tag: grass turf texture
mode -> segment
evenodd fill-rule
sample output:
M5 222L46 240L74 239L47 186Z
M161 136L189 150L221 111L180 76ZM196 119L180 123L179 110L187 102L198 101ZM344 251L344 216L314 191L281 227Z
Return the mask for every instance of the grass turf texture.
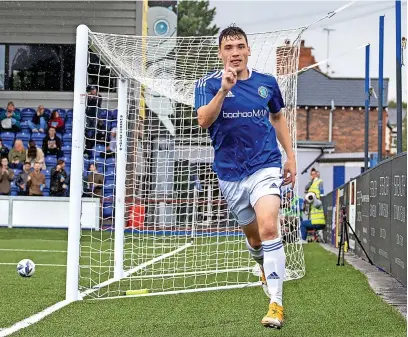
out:
M307 270L306 276L301 280L286 282L284 286L284 299L286 319L285 327L278 331L267 329L260 325L260 320L266 312L268 302L261 288L255 288L177 295L98 301L83 301L72 304L46 318L35 325L20 331L15 336L147 336L224 336L267 336L272 335L300 337L317 336L407 336L406 321L399 313L376 296L369 286L365 276L350 266L336 267L336 256L327 252L316 243L304 246ZM4 328L41 310L64 298L65 286L65 267L38 267L34 278L24 279L17 275L15 265L0 265L0 297L0 328ZM0 248L66 250L66 231L36 230L0 229ZM44 263L66 264L66 253L33 253L0 251L0 262L18 262L21 258L31 257L37 264Z

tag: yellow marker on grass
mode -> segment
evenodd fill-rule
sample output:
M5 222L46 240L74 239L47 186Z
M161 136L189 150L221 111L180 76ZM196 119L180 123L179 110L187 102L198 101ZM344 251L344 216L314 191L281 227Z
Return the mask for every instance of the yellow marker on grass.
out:
M135 290L127 290L125 294L126 296L133 295L138 295L145 294L149 293L149 290L147 289L139 289Z

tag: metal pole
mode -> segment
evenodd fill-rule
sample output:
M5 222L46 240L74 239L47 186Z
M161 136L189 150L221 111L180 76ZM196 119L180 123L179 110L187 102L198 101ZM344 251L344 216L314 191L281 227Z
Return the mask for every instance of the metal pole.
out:
M364 162L365 160L364 169L365 171L368 170L369 154L368 155L369 149L369 123L370 101L370 74L369 76L370 68L370 45L367 45L365 51L365 140L364 147L365 157Z
M401 75L402 65L402 60L401 56L402 50L401 41L402 43L401 36L401 1L397 0L395 5L396 21L396 77L397 91L396 95L397 107L397 154L402 152L402 111L402 79Z
M382 139L383 127L383 94L384 96L383 89L383 67L384 59L383 61L384 51L384 16L380 16L379 27L379 80L378 84L379 88L378 89L379 93L378 98L378 162L382 162L382 145L383 137Z
M330 33L331 31L335 31L335 29L326 28L322 29L327 32L327 60L329 59L330 49ZM329 61L327 61L326 66L326 74L329 75L329 67L330 69Z

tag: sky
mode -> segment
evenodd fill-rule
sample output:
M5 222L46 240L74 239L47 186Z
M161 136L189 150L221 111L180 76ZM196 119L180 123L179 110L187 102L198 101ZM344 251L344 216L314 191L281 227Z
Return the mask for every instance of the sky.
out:
M329 51L330 76L339 77L365 77L365 49L357 47L370 43L371 54L370 59L370 75L373 79L378 77L379 69L379 15L385 15L384 26L385 31L384 48L384 77L390 79L388 99L396 99L396 48L395 25L395 1L373 1L357 1L353 5L318 23L310 26L303 34L306 46L314 48L313 53L317 62L326 60ZM308 25L315 22L329 13L351 2L351 1L239 1L218 1L210 0L210 7L216 7L217 14L214 21L221 29L233 23L242 28L249 33L266 32ZM408 61L407 48L403 54L406 66L402 66L402 81L403 101L407 101L407 71ZM407 2L402 0L402 36L407 37ZM330 32L329 49L327 41L327 33L324 28L335 29ZM326 64L322 64L321 70L326 72Z

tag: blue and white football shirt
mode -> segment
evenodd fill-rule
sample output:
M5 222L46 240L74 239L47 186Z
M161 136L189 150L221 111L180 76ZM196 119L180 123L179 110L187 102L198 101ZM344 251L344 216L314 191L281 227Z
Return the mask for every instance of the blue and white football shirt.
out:
M276 80L273 76L260 73L250 70L249 78L245 80L238 80L236 84L227 95L223 103L219 116L210 127L209 131L215 153L213 168L221 180L232 181L238 181L252 174L260 169L270 167L281 167L281 155L277 142L275 130L269 120L269 114L279 112L284 105L280 90ZM197 81L195 91L195 109L198 110L202 106L207 105L217 93L221 86L222 71L218 71L210 74Z

